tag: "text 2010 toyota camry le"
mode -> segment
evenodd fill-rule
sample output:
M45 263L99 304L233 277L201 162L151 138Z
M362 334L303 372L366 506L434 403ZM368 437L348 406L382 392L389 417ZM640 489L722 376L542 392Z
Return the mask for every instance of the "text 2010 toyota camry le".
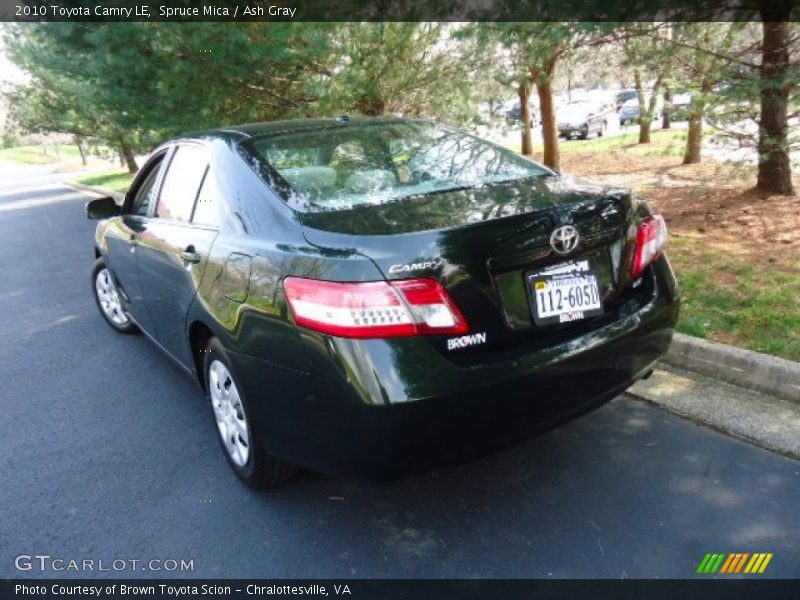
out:
M340 118L250 125L184 136L156 149L135 179L121 209L106 197L87 204L88 216L98 219L92 284L102 316L119 332L143 331L185 368L195 373L208 396L226 456L235 473L250 486L274 485L291 476L296 464L332 474L370 480L385 480L478 454L574 416L614 397L644 375L669 346L679 306L675 279L663 250L666 239L665 221L627 191L576 183L518 155L464 133L426 121Z

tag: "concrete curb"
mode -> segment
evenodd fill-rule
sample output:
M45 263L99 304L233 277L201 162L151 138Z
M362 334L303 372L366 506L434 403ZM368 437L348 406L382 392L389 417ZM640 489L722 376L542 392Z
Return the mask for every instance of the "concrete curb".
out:
M800 403L800 363L686 335L676 333L666 356L662 359L664 363L682 369L694 372L739 386L772 395L793 402Z
M774 452L800 460L800 404L724 382L700 374L662 365L646 380L639 381L626 392L630 397L653 405L699 424Z
M125 195L121 193L112 191L104 188L82 184L74 182L65 181L64 184L80 191L88 192L102 196L109 196L113 198L118 205L121 205L124 199Z

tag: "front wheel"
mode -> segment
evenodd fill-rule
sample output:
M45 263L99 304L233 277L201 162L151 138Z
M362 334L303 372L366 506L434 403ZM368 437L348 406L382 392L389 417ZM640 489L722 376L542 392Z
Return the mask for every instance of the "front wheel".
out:
M217 338L212 338L206 348L204 370L207 396L210 402L222 446L229 464L238 477L248 486L257 489L276 486L291 478L296 471L295 467L272 456L265 451L252 427L242 390L238 385L223 347Z
M101 257L94 264L91 277L93 285L94 298L100 312L108 324L117 332L125 334L136 333L138 329L122 305L118 288L113 274L109 269Z

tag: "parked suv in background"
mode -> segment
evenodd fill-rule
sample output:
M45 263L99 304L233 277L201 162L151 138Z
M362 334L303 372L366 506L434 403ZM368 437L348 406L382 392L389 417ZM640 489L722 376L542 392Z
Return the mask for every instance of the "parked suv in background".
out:
M617 112L621 108L624 103L630 100L637 98L637 92L632 89L629 89L621 91L616 94L616 106Z

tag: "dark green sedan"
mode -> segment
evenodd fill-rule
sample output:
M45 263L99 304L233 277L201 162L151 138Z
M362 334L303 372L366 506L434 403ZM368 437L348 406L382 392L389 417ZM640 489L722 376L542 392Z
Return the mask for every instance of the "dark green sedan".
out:
M109 197L88 202L87 214L98 219L92 286L100 313L117 332L142 332L199 381L207 394L227 461L245 484L261 488L283 482L299 467L370 481L385 481L490 451L601 405L647 374L669 345L680 305L675 280L663 249L667 238L664 220L628 191L578 182L474 136L424 120L350 118L245 125L184 136L157 147L138 174L120 209Z

